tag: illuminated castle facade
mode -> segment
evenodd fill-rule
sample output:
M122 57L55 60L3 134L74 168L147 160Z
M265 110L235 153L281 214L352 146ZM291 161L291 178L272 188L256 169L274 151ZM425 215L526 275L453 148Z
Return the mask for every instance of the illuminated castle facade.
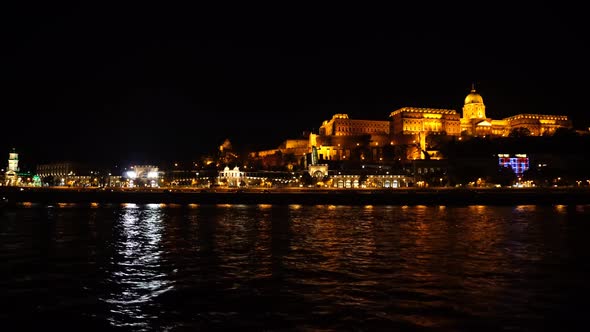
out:
M315 147L320 160L357 160L369 162L379 162L394 159L439 159L438 151L432 150L427 141L428 137L439 135L447 137L474 136L488 136L507 137L514 129L522 130L533 136L551 135L559 128L572 128L572 124L566 115L521 114L502 119L496 120L486 117L486 107L481 96L472 85L471 90L464 100L462 115L451 109L404 107L391 112L388 120L372 120L352 119L346 114L336 114L330 119L323 122L317 134L310 134L308 140L298 140L297 148L289 149L286 142L277 150L260 151L259 156L272 154L279 150L283 154L291 153L297 156L308 153Z
M347 136L369 134L369 135L380 134L389 134L390 130L389 121L368 120L350 119L347 114L335 114L331 120L324 121L319 130L319 136Z
M519 114L500 120L495 120L486 117L486 108L482 97L476 91L473 86L470 92L465 99L463 109L463 116L461 119L461 132L467 135L474 136L484 136L488 135L499 136L508 136L512 130L519 128L524 128L533 136L550 135L554 133L557 128L572 128L572 124L566 115L521 114Z

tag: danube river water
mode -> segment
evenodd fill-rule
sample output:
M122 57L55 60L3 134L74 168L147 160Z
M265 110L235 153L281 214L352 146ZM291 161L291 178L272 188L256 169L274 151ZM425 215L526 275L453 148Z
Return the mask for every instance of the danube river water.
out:
M590 205L552 206L452 206L214 205L169 205L155 204L79 205L71 204L39 205L28 203L0 210L0 321L5 331L36 329L50 330L143 331L203 331L220 330L267 331L587 331L590 296Z

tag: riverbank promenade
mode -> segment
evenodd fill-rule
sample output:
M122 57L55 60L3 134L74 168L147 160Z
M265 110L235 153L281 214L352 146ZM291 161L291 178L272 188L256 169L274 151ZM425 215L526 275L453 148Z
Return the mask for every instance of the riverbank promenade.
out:
M59 203L102 204L119 204L128 203L147 204L151 203L170 204L266 204L339 205L523 205L590 204L590 187L538 188L450 188L446 187L434 188L370 189L285 188L277 189L166 189L128 189L102 188L98 189L64 188L0 187L0 192L4 206L27 203L55 204Z

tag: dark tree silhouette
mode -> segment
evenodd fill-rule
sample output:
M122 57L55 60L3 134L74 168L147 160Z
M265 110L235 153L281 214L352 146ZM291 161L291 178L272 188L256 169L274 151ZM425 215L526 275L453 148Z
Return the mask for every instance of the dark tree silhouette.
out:
M512 129L509 134L509 137L526 137L531 136L531 132L528 128L522 127L518 127Z
M489 182L503 186L508 186L512 185L516 181L517 177L512 167L508 166L503 166L499 165L496 173L489 178Z

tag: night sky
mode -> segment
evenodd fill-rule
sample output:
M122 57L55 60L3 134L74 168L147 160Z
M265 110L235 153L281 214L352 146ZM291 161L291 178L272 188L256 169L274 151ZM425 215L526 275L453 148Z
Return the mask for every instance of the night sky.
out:
M23 2L3 7L0 64L2 124L0 152L7 154L15 146L25 165L62 160L115 163L138 163L193 159L202 154L212 152L228 137L235 146L265 149L277 147L284 139L298 137L303 131L314 131L335 113L348 113L351 118L385 120L391 111L404 106L460 109L473 82L484 99L487 116L495 119L520 113L568 114L578 129L590 127L587 97L589 66L588 40L582 31L581 9L549 7L539 2L533 7L480 2L460 9L422 4L383 7L355 6L303 6L296 2L272 6L240 5L227 3L186 6L144 2L108 5L104 2L60 5L50 2Z

